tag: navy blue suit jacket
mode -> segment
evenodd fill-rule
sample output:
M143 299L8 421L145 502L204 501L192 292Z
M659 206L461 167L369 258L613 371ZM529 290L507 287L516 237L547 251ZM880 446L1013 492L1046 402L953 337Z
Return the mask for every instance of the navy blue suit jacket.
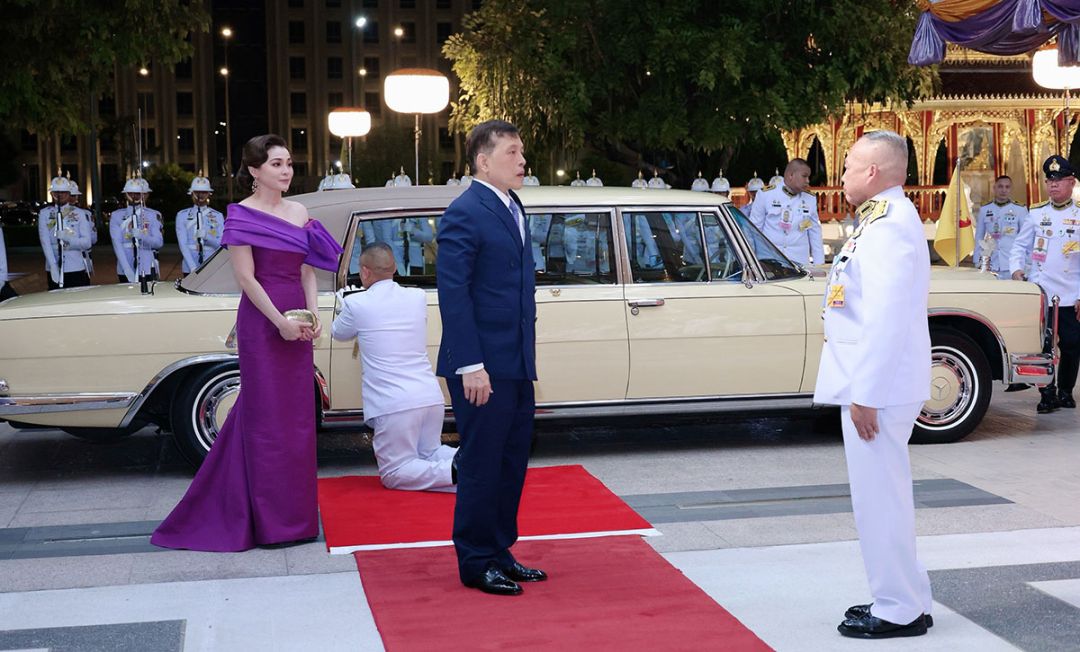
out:
M447 209L439 222L437 240L437 284L442 327L442 336L436 371L439 376L454 377L459 368L482 362L490 378L510 380L536 380L535 355L535 276L531 246L525 244L509 210L492 190L475 181ZM518 197L511 191L511 200L517 202L524 220L525 212Z

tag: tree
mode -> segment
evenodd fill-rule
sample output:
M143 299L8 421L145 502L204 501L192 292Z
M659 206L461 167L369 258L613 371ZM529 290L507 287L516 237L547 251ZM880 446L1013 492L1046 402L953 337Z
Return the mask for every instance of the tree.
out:
M152 60L167 65L178 62L193 51L188 39L192 32L209 30L209 15L199 0L126 0L121 3L90 0L3 0L4 37L0 42L0 60L7 62L0 70L0 120L6 127L40 133L75 133L87 131L89 103L110 87L116 66L148 65Z
M443 48L461 82L461 96L453 103L451 126L460 132L490 117L503 117L520 126L528 146L572 162L583 147L634 167L678 168L680 179L689 182L705 159L724 166L743 147L772 142L776 131L810 125L841 111L851 102L910 101L932 90L936 73L907 65L906 57L918 12L914 0L736 0L720 4L706 0L684 0L676 4L660 0L594 0L570 3L563 0L488 0L466 19L463 32L450 38Z

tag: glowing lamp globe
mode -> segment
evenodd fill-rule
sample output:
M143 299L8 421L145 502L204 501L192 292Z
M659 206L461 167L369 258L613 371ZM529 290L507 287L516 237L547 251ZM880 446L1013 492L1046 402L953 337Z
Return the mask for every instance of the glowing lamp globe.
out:
M436 70L419 68L409 68L396 71L388 75L384 81L384 96L388 107L397 112L419 114L437 113L445 108L449 101L449 80L441 73Z
M1058 66L1058 49L1038 50L1034 55L1032 64L1034 81L1044 88L1057 89L1075 89L1080 88L1080 66Z
M371 129L371 115L368 111L361 109L335 109L328 114L328 126L331 133L339 138L360 137L369 133Z

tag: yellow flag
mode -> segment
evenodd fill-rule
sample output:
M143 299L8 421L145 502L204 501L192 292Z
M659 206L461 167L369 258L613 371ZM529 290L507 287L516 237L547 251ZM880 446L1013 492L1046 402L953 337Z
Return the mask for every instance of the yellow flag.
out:
M935 251L951 266L957 266L960 260L973 253L975 243L974 232L969 207L958 167L953 174L937 224L934 246ZM957 257L957 239L959 239L959 254Z

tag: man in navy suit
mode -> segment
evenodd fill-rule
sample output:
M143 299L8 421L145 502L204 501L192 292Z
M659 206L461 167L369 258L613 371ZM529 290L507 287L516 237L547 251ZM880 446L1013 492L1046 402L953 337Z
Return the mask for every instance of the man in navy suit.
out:
M535 329L534 265L523 207L513 190L522 187L526 164L518 129L505 121L491 120L476 126L466 138L466 156L474 171L474 183L448 207L439 224L437 240L437 284L443 331L436 373L446 379L461 443L455 462L457 489L453 534L461 581L468 587L499 595L517 595L523 591L519 583L545 580L545 572L520 565L509 551L517 538L517 513L528 460L534 419Z

